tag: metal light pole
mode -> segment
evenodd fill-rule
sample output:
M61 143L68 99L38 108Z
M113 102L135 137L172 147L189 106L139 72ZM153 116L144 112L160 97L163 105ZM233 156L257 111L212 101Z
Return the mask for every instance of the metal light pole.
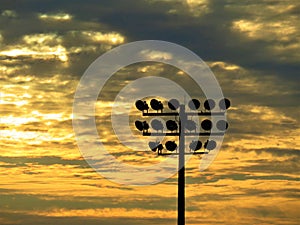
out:
M216 125L220 132L211 133L212 125L211 121L206 120L202 121L201 126L206 132L186 132L187 126L189 121L187 117L197 115L198 117L205 116L220 116L224 115L226 110L230 107L230 101L227 99L221 99L219 103L220 112L211 112L209 111L215 107L215 102L211 99L204 101L204 107L209 112L186 112L185 105L180 103L174 99L170 100L168 104L171 110L175 110L179 109L179 112L163 112L163 106L161 102L153 98L150 103L152 109L158 111L154 113L148 112L149 107L146 101L138 100L136 103L136 107L143 112L142 116L179 116L178 127L174 126L174 130L178 130L175 132L149 132L150 125L145 120L144 122L138 121L135 122L137 129L143 132L143 136L175 136L179 138L179 145L178 147L179 151L174 153L174 152L177 147L176 143L172 148L166 146L167 150L173 153L166 153L162 152L163 146L157 142L149 142L149 146L152 151L157 151L159 155L178 155L178 214L177 225L185 225L185 155L196 154L207 154L207 151L213 150L216 146L216 142L212 140L207 140L204 145L204 151L198 151L203 144L199 141L191 144L194 152L189 153L185 151L185 137L188 136L223 136L228 127L228 122L221 120ZM195 99L191 99L192 103L188 103L190 108L196 110L200 107L200 102Z
M179 155L178 170L179 168L178 177L178 213L177 224L180 225L185 225L185 134L185 125L187 120L187 116L185 112L185 105L180 105L180 109L179 113L180 117L179 126Z

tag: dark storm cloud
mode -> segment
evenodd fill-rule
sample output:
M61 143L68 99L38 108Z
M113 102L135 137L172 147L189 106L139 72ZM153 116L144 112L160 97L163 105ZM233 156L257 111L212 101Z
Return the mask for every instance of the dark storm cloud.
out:
M270 46L282 44L277 38L272 39L252 40L237 33L232 31L231 27L233 21L245 18L246 14L249 18L255 19L258 15L247 11L247 3L239 3L239 8L232 8L228 1L210 1L209 5L211 9L210 13L206 14L199 18L189 14L187 9L182 6L184 13L176 15L168 14L168 10L179 7L178 1L175 5L172 1L168 2L157 2L153 3L138 1L126 1L126 6L123 2L117 1L105 1L97 3L102 7L90 9L89 4L92 2L87 2L84 8L88 10L90 18L86 18L88 13L78 12L75 6L69 6L71 11L80 18L89 19L96 18L99 22L103 22L118 30L123 31L130 40L159 39L175 42L188 47L206 60L219 61L228 61L248 68L266 71L276 74L280 77L298 80L297 71L299 71L299 62L282 62L278 60L278 56L268 49ZM270 5L271 3L256 1L253 3L262 8ZM262 22L272 21L273 14L267 12ZM281 16L288 16L293 12L288 12ZM290 42L296 41L291 39Z
M23 33L39 32L51 29L49 24L45 27L41 27L41 21L36 21L28 18L36 16L36 13L65 12L74 15L77 21L90 21L103 23L107 25L110 29L119 31L127 36L129 41L148 39L159 39L178 43L189 48L194 51L206 61L227 61L245 67L274 74L283 79L290 79L294 81L299 81L298 72L300 68L299 64L299 60L281 61L279 57L289 57L287 52L276 54L269 48L275 45L281 45L285 46L296 41L293 37L290 40L282 42L275 37L269 40L269 37L253 40L243 35L232 30L232 22L246 18L254 20L261 19L261 22L270 22L276 16L288 20L290 15L296 16L297 6L288 11L277 15L273 12L266 10L264 15L262 11L264 7L268 7L273 5L281 7L281 1L268 2L264 1L253 1L249 4L244 2L240 2L233 4L229 1L219 1L215 0L209 1L208 5L210 9L209 13L196 17L188 10L187 6L177 1L142 1L138 0L120 1L115 0L109 1L97 1L93 0L85 1L82 5L82 1L39 1L31 0L17 4L6 1L0 6L4 9L15 9L20 17L25 17L28 24L16 24L17 29L13 28L7 28L15 35ZM63 32L67 29L74 29L74 24L68 23L59 25L55 24L52 28L55 28L59 32ZM257 12L251 11L253 6L258 8ZM171 10L177 10L179 13L167 13ZM90 55L90 61L97 55ZM298 4L294 0L287 3ZM299 34L299 25L298 28L296 35ZM80 57L83 61L86 57ZM89 63L87 62L80 65Z

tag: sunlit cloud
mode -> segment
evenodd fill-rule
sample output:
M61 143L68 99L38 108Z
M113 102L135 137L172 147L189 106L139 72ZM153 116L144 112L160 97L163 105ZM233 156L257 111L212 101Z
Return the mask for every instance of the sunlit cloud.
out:
M66 48L62 46L62 38L52 33L48 34L39 34L27 35L23 36L21 43L17 45L11 46L7 46L6 49L1 51L0 54L1 55L14 58L17 57L29 57L33 59L43 59L41 60L57 59L63 62L68 61L68 57Z
M11 66L3 65L0 64L0 71L2 74L3 78L10 75L14 75L21 73L31 68L30 67L30 66L25 64L23 65L15 65ZM10 76L10 79L14 80L17 79L21 82L22 81L30 81L27 79L33 79L33 77L26 76L20 76L12 77Z
M1 33L0 31L0 46L1 46L4 39L2 34Z
M208 65L213 68L214 67L219 67L224 70L231 71L237 70L241 68L237 65L227 63L219 61L220 62L208 62Z
M90 217L113 218L115 217L120 218L172 218L177 214L173 211L149 210L134 209L118 208L104 208L102 209L92 209L74 210L62 209L58 209L51 211L46 212L41 211L37 211L33 212L36 216L37 215L56 217L72 217L75 215L78 217Z
M200 16L204 15L210 12L211 10L209 6L209 0L185 0L186 4L187 4L190 11L192 15L197 17Z
M243 64L237 59L256 43L263 45L263 51L258 51L262 61L271 55L282 62L293 62L297 67L300 55L298 16L299 7L295 1L273 1L271 5L265 1L254 0L248 3L227 1L191 0L180 1L166 0L148 0L122 9L110 2L105 3L105 7L87 4L79 11L76 4L71 6L71 10L64 4L51 4L52 12L62 13L34 12L36 6L26 5L24 11L4 10L0 12L1 21L10 22L9 26L2 26L0 33L0 83L0 148L1 206L0 224L33 224L38 222L48 224L52 221L64 221L74 218L78 224L91 224L89 219L102 221L103 217L109 225L111 220L127 222L133 220L140 224L170 224L162 219L176 223L177 174L160 184L143 187L128 187L112 183L89 167L82 157L76 142L72 126L72 112L73 96L80 77L75 72L84 69L98 56L116 46L139 38L140 33L135 33L131 23L125 24L114 16L115 10L123 16L127 14L130 23L137 12L141 24L150 18L162 16L167 20L159 20L162 26L151 26L150 30L152 37L170 38L202 54L207 53L202 39L218 34L216 30L221 29L225 39L212 39L212 43L226 43L224 49L218 49L218 56L208 53L208 64L215 74L224 92L232 101L232 106L227 114L229 125L220 153L209 169L203 172L199 171L200 157L194 156L186 166L186 211L187 223L191 225L224 223L233 224L274 224L278 223L297 224L299 217L299 203L297 194L299 190L299 153L300 149L298 107L297 102L298 90L290 87L294 80L281 80L275 75L281 71L269 72L250 66L256 62L253 56L246 55L240 58L248 62ZM101 141L110 153L123 163L140 166L153 165L165 160L141 145L148 141L135 130L134 123L129 122L132 133L127 141L146 151L138 152L123 146L111 127L111 110L116 93L136 78L148 76L161 76L180 81L196 95L200 90L192 86L185 73L162 65L143 64L123 69L107 85L104 95L105 101L96 102L96 120L99 136L96 141ZM149 50L142 53L151 60L173 59L169 53ZM227 45L234 45L235 53L226 58L222 54L227 51ZM82 129L82 138L92 142L88 127ZM133 103L124 107L132 107L130 119L134 120L138 114ZM176 31L178 35L173 39L168 31ZM89 7L94 7L89 14L83 15ZM148 179L151 174L144 173L143 179ZM135 174L129 174L127 179L134 179ZM148 2L159 4L150 8ZM289 75L289 71L279 76Z
M35 118L29 117L30 118L22 117L18 117L8 116L6 117L1 117L0 124L20 126L20 125L32 122L36 122L39 121ZM19 106L21 105L16 104Z
M232 21L231 30L239 34L246 39L244 41L264 41L266 49L274 55L279 62L298 62L300 49L299 43L300 27L298 22L299 18L294 13L297 9L297 5L293 1L287 2L281 2L279 1L274 4L266 4L265 7L263 3L255 2L255 1L247 6L239 5L227 5L228 9L242 10L248 13L252 16L248 18L242 18ZM278 15L275 18L274 15Z
M72 20L73 18L74 17L70 14L61 12L62 13L46 14L38 14L39 19L47 21L59 21L63 22Z
M262 120L267 121L278 124L287 123L294 123L298 122L296 120L289 117L280 113L269 107L265 106L254 106L248 105L247 108L248 111L252 113L256 114L255 117L256 119L259 118Z
M149 2L154 3L160 2L164 2L168 3L170 8L167 12L167 14L180 14L178 15L187 14L193 17L200 17L205 15L211 12L212 10L210 6L210 1L208 0L148 0Z
M272 22L260 21L242 20L244 19L236 21L235 22L234 20L232 28L235 30L239 31L244 34L249 38L254 39L268 40L289 41L294 34L296 34L297 30L293 23L289 22L282 21L276 22L270 21Z
M273 54L277 56L280 61L285 62L289 62L296 63L299 61L300 55L300 39L299 37L299 41L294 42L285 44L279 44L272 46L269 47L269 48L273 53Z
M48 154L54 155L58 152L42 151L37 147L29 151L31 145L41 145L48 144L49 148L54 148L55 143L67 143L67 145L74 143L74 136L70 122L72 117L71 107L65 108L66 104L72 105L72 99L68 98L69 93L65 92L65 88L69 90L73 89L77 81L68 76L54 76L42 78L31 76L18 75L7 78L3 82L0 101L1 105L0 119L1 149L2 155L23 155L28 153L30 155ZM68 155L75 155L66 147L61 153ZM12 148L26 148L28 152L13 151ZM10 147L11 151L5 151L5 146L11 146L12 143L15 147ZM60 85L62 88L56 90ZM69 153L64 152L65 149ZM78 156L76 149L75 152Z
M68 60L68 57L65 48L61 46L51 47L45 46L41 49L31 48L24 47L2 51L0 53L2 55L15 58L15 57L26 56L36 59L41 59L45 60L54 59L58 58L60 61L64 62Z
M17 16L17 15L16 11L12 10L10 10L6 9L8 10L3 10L1 14L1 16L11 18L16 18Z
M109 44L116 45L124 43L125 39L125 37L118 33L113 32L105 33L93 31L82 31L81 33L84 37L93 41L93 42L100 43L105 43Z
M164 72L165 69L163 64L154 64L152 65L138 66L136 70L137 70L137 72L147 75L151 74L153 76L159 76L159 74ZM166 55L166 57L171 57L167 55Z
M72 133L67 135L52 135L49 133L42 132L26 131L18 131L13 129L11 130L1 130L0 133L0 139L3 140L17 142L22 142L26 141L29 145L40 144L44 142L58 142L63 141L67 139L73 138L74 136Z
M54 33L41 33L43 34L38 34L26 35L22 38L25 43L29 45L37 44L38 45L42 44L47 45L52 45L61 44L62 42L62 37L61 37Z
M150 60L169 60L173 58L172 54L168 52L158 51L152 50L148 49L150 50L143 50L140 54Z

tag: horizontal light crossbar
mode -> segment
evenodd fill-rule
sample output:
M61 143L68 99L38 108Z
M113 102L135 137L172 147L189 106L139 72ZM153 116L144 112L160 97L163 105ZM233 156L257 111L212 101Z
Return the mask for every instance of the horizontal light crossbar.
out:
M185 114L188 116L192 116L196 115L201 116L223 116L225 114L225 110L224 112L186 112ZM171 112L163 113L159 112L155 113L151 113L143 112L143 116L179 116L179 113L177 112Z
M223 132L214 132L216 133L202 132L198 133L196 132L193 132L189 133L184 133L181 135L186 136L223 136L226 134ZM169 133L157 133L145 132L144 131L143 136L180 136L180 133L179 132Z
M208 154L209 152L200 151L198 152L185 152L185 155L195 155L204 154ZM179 153L175 152L177 153L158 153L158 155L179 155Z

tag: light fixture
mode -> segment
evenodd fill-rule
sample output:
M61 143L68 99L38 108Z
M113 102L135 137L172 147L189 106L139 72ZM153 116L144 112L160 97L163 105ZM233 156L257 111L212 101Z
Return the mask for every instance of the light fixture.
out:
M199 141L192 141L189 146L190 150L196 151L200 149L201 149L202 145L202 142L198 140Z
M156 152L157 150L160 151L163 149L163 145L161 144L159 143L161 142L149 142L148 144L150 148L153 152Z
M163 111L163 107L164 108L162 103L156 99L152 99L150 102L150 105L153 110L159 111L159 110Z
M168 101L168 105L169 109L173 110L177 110L178 109L180 104L178 100L176 99L172 99Z
M220 109L225 110L227 110L230 106L231 104L229 99L225 98L223 99L222 99L219 101L219 105Z
M177 148L177 143L176 145L175 141L167 141L165 145L166 149L169 151L175 151Z
M191 110L195 110L199 109L200 105L200 101L196 99L191 99L188 104L188 105Z
M215 108L215 101L212 99L207 99L204 103L204 108L207 110L211 110Z
M142 121L135 121L135 125L136 127L139 131L148 132L149 128L149 124L145 121L141 122Z
M166 122L166 126L168 130L173 131L178 130L178 126L176 122L177 121L171 120L169 120Z
M163 128L163 123L159 120L155 119L151 121L151 126L154 130L158 131L159 130L163 130L164 126Z
M196 125L195 121L191 120L187 120L185 126L186 124L185 128L190 131L195 130L196 130Z
M207 140L204 145L204 148L210 151L211 150L215 149L217 145L216 141L212 140Z
M208 131L212 129L212 122L210 120L206 119L201 122L201 126L204 130Z
M224 120L219 120L216 124L217 129L222 130L220 131L224 131L228 129L228 122Z
M136 108L141 111L142 111L142 112L146 110L148 113L149 108L148 104L145 102L147 101L137 100L135 104Z

